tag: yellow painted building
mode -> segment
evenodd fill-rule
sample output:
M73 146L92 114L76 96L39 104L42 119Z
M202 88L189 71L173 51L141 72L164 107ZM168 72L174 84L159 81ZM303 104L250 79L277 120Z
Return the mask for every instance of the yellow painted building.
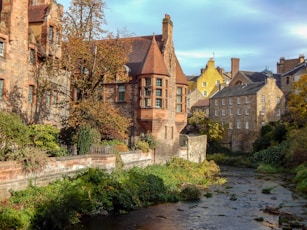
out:
M205 98L209 98L223 86L225 85L225 83L224 79L220 73L215 66L215 62L213 58L210 58L205 69L202 69L200 76L197 79L196 83L196 87L198 90Z

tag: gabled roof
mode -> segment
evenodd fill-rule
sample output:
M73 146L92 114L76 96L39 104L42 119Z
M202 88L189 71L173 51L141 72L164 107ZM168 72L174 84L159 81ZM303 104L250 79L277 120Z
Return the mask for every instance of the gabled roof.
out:
M163 57L157 43L155 39L155 37L153 34L151 43L147 53L145 57L144 63L142 67L141 72L140 74L144 75L145 74L154 74L165 75L169 76L169 73L165 64L164 61Z
M176 83L179 84L188 85L188 84L185 74L184 74L182 69L176 56Z
M45 19L46 13L47 15L49 5L48 4L46 5L39 5L29 6L28 13L29 21L30 23L39 22L43 22Z
M244 76L251 81L251 83L259 82L264 81L265 81L265 80L268 76L265 74L261 72L244 71L243 71L238 71L241 72L243 75Z
M294 68L283 74L281 75L284 76L291 75L295 74L301 70L304 69L306 69L307 72L307 64L306 62L302 62L304 63L301 63L295 66Z
M209 99L207 98L205 99L199 99L196 103L191 106L193 107L204 107L209 106Z
M210 98L220 98L237 96L252 95L256 94L265 84L265 81L261 81L263 82L257 82L255 83L238 85L226 87L219 91L214 95Z

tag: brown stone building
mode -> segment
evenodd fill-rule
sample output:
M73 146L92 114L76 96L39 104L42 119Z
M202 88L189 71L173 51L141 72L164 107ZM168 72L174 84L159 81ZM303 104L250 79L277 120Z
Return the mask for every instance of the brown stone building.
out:
M278 63L277 64L277 69L281 74L281 88L285 95L287 96L288 94L291 90L293 83L299 80L301 76L307 74L307 63L304 57L304 55L300 55L298 59L290 59L280 58L280 62Z
M68 90L68 78L63 75L57 66L61 57L61 41L60 37L61 29L61 20L63 12L63 7L52 0L45 0L35 1L23 0L13 1L1 0L0 3L0 101L0 109L19 113L27 123L42 122L54 124L59 124L60 116L66 115L66 110L60 106L60 101L65 100L66 90Z
M187 110L186 99L188 83L179 63L174 50L173 37L173 24L169 15L166 14L162 21L162 35L155 35L125 38L122 39L127 41L132 46L129 56L129 60L126 64L126 70L130 80L126 82L104 83L102 91L104 100L118 107L128 117L132 119L133 123L129 131L129 142L132 147L140 135L148 133L152 134L158 142L155 152L155 158L156 162L162 162L169 158L169 156L178 153L179 147L179 137L180 133L187 123Z
M284 95L276 83L276 79L269 77L264 81L246 84L246 83L239 84L223 88L223 89L210 98L210 119L217 121L225 125L226 131L222 143L233 151L237 151L250 152L252 149L252 145L258 136L262 125L266 124L271 121L278 121L284 111Z

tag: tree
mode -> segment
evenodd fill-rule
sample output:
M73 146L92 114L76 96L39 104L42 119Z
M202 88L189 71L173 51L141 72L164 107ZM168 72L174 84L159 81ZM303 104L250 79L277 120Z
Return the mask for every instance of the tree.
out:
M288 115L295 125L299 127L303 127L306 126L307 120L307 74L301 76L299 80L293 84L293 86L291 90L290 99L287 104L289 113Z
M103 83L110 82L124 82L128 80L126 73L124 70L124 64L126 63L130 47L120 39L114 37L102 29L101 26L105 21L104 14L104 3L99 0L72 0L69 10L64 17L63 34L64 41L63 48L63 63L64 67L70 74L70 80L72 91L70 106L70 114L67 123L68 126L77 128L82 126L93 128L99 130L103 138L116 139L114 138L122 139L126 137L126 131L130 124L130 120L119 113L119 111L106 102L102 100Z
M214 141L218 141L222 139L223 137L224 131L224 127L219 123L208 119L203 111L194 111L192 115L188 120L188 123L192 125L196 128L197 132L201 134L206 134L208 138L208 142Z

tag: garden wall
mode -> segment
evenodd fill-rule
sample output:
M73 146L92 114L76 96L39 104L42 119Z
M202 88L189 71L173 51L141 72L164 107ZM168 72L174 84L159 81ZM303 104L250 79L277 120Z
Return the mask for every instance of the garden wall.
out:
M41 171L34 173L26 173L24 172L21 164L15 161L0 162L0 200L10 197L10 190L16 191L25 189L28 185L44 186L51 182L64 177L65 176L70 176L77 172L78 170L92 167L104 169L108 171L114 170L116 165L116 154L97 154L95 155L82 155L65 157L49 158L45 167ZM137 152L129 152L125 153L120 153L124 167L129 168L134 166L143 167L152 164L152 157L151 152L147 153Z

